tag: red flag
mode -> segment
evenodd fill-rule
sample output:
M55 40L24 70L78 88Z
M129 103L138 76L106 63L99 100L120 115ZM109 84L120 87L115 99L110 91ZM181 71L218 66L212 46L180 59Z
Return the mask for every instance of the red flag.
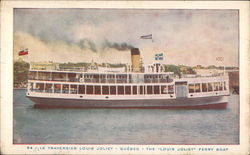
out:
M28 49L27 49L20 51L18 54L19 56L28 55Z

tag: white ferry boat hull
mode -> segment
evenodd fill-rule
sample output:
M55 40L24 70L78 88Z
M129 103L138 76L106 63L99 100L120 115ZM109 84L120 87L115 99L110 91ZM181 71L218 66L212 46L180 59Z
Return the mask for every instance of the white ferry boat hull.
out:
M136 100L102 100L80 99L75 99L55 98L51 98L37 97L27 96L29 99L36 103L34 106L36 108L140 108L144 109L145 108L152 109L156 108L159 109L163 108L168 109L223 109L227 107L228 101L228 96L221 96L190 98L167 99L158 99Z
M144 64L140 56L140 50L137 48L131 48L131 63L119 68L115 67L108 67L108 65L104 68L97 64L92 63L83 69L73 70L64 69L59 66L54 69L46 70L31 69L29 73L28 87L26 96L36 103L35 107L40 108L44 107L51 108L173 108L186 109L184 108L195 109L226 108L227 104L227 100L229 93L229 85L228 76L224 74L199 75L195 74L190 75L185 73L178 76L173 72L169 72L166 65L157 62L150 64Z

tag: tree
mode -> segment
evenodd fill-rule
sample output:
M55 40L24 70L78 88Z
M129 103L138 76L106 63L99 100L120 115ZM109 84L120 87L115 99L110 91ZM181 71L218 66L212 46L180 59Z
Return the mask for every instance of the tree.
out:
M179 67L175 65L165 65L165 70L168 72L174 72L174 74L180 76L181 74L180 67Z
M14 63L14 80L13 78L14 82L15 87L16 86L21 83L27 83L28 77L29 63L28 63L24 61L17 61L15 62Z

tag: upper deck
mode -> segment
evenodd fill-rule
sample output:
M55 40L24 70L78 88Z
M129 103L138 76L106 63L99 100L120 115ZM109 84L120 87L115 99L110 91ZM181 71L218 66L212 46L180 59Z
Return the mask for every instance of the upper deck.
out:
M199 78L204 77L208 78L213 77L217 77L222 76L222 74L200 75L182 75L181 77L177 76L172 72L146 72L142 73L126 72L114 72L96 71L94 72L93 70L89 71L74 70L67 70L60 69L56 70L30 70L29 73L29 80L42 81L66 82L88 83L111 83L113 84L118 83L116 84L123 83L169 83L173 82L174 79L178 79Z
M29 73L29 80L42 81L64 82L75 83L73 82L80 83L103 83L120 84L118 83L127 84L136 84L141 83L139 84L148 83L172 83L175 79L179 79L180 77L176 75L172 72L167 72L165 67L162 63L157 62L150 64L143 64L140 58L140 53L139 49L135 48L131 50L131 64L121 65L124 67L109 67L106 63L106 67L97 64L92 62L91 64L86 67L79 68L60 68L59 65L53 66L52 63L49 70L45 69L49 66L43 66L43 69L38 70L31 67ZM202 77L200 75L193 75L187 78ZM220 76L220 74L216 75L208 75L211 76Z
M50 81L71 82L92 83L168 83L173 81L174 75L172 72L158 73L146 73L120 72L115 73L111 72L88 72L78 71L56 70L30 70L29 73L29 80Z

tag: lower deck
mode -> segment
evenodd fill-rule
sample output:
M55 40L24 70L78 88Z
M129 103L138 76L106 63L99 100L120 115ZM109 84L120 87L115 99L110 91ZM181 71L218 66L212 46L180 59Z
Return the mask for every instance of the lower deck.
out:
M100 100L80 99L68 99L58 98L36 97L32 97L28 96L32 101L36 103L35 107L38 108L160 108L158 109L165 108L169 108L180 109L187 108L192 109L201 108L210 109L208 108L217 109L226 108L228 101L228 96L217 96L211 97L189 98L167 99L145 99L121 100L110 100L104 99Z
M100 84L66 83L44 82L29 82L29 86L27 96L39 97L60 98L70 98L101 99L132 99L143 98L161 99L190 98L203 97L227 95L229 95L228 81L220 80L220 79L212 82L198 81L176 81L171 83L163 84L108 84Z
M152 108L171 107L177 108L186 107L203 107L221 104L226 104L227 102L225 98L229 95L228 80L223 77L218 77L214 78L199 78L181 79L177 79L170 83L151 83L115 84L76 83L48 81L29 81L29 87L26 96L36 103L52 106L59 106L63 105L77 107L116 107L127 108L131 107L135 108L144 107Z

